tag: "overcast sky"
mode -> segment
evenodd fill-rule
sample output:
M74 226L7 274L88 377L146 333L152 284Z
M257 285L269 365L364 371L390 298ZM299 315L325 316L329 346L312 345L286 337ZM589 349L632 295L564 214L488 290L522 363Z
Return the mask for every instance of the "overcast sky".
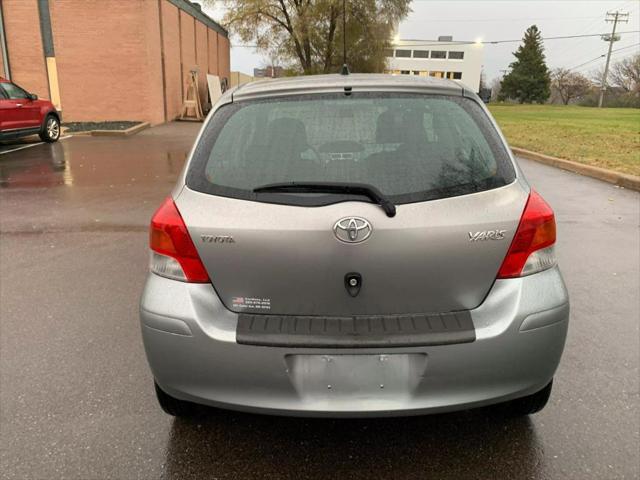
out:
M630 13L628 24L619 24L618 31L640 31L640 0L504 0L500 1L466 0L414 0L411 5L412 11L399 27L399 36L403 39L434 39L441 35L452 35L455 40L505 40L520 39L527 27L535 23L541 30L544 37L592 34L611 31L612 23L605 23L605 12L617 10ZM608 45L597 36L571 39L549 40L544 42L548 66L572 68L606 53ZM485 45L483 66L488 81L500 75L513 59L512 52L516 50L518 43ZM268 60L252 48L240 47L239 39L232 37L231 61L231 69L252 74L253 68L265 65ZM640 33L630 33L621 35L621 40L614 44L614 49L623 49L611 58L616 59L639 52ZM586 74L603 66L605 59L601 58L577 69ZM213 18L220 19L223 12L220 7L208 11Z

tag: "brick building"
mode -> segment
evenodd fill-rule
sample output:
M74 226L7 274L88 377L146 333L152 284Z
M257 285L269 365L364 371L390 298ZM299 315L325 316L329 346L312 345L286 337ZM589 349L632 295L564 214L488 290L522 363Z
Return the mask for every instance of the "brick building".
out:
M230 47L227 31L202 12L198 4L185 0L0 0L0 44L0 75L8 78L40 97L50 99L62 112L65 121L141 120L156 124L173 119L180 113L189 70L196 69L199 73L199 87L203 103L207 97L206 72L230 79Z

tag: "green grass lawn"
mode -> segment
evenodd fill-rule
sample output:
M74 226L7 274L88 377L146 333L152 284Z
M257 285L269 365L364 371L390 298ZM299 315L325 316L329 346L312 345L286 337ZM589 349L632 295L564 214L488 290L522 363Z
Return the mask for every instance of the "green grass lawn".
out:
M574 106L490 104L489 108L498 123L511 146L523 148L545 154L640 176L640 109L622 108L598 108Z

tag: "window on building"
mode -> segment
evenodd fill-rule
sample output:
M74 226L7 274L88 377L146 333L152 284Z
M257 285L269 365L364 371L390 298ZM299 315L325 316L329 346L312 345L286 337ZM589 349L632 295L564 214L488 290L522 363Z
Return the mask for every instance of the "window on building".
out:
M429 58L429 51L427 50L413 50L413 57L416 58Z
M395 57L398 58L410 58L411 56L411 50L395 50Z
M408 70L401 70L400 73L404 75L409 75L410 73L410 71Z
M421 72L417 70L414 70L413 73L413 75L420 75Z
M446 51L431 51L431 58L444 59L446 59Z
M429 74L430 77L440 78L444 78L444 76L445 72L441 71L430 71Z
M394 52L393 49L384 49L385 57L392 57L394 56L393 53Z
M462 72L452 72L453 74L453 79L459 80L462 79Z
M448 58L451 59L461 60L464 59L464 52L460 51L451 51L447 54L449 55Z

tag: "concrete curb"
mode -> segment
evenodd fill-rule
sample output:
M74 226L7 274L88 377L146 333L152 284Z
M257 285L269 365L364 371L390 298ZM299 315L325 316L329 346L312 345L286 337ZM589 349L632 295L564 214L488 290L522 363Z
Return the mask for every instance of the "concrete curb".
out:
M70 132L68 128L63 126L61 129L61 135L85 136L89 136L93 133L90 131L82 131Z
M593 178L597 179L636 191L640 191L640 176L629 175L598 167L588 165L573 161L550 156L536 152L516 147L510 148L514 154L522 157L528 159Z
M147 121L124 130L92 130L90 135L97 136L129 136L137 133L140 131L150 127L150 125Z

